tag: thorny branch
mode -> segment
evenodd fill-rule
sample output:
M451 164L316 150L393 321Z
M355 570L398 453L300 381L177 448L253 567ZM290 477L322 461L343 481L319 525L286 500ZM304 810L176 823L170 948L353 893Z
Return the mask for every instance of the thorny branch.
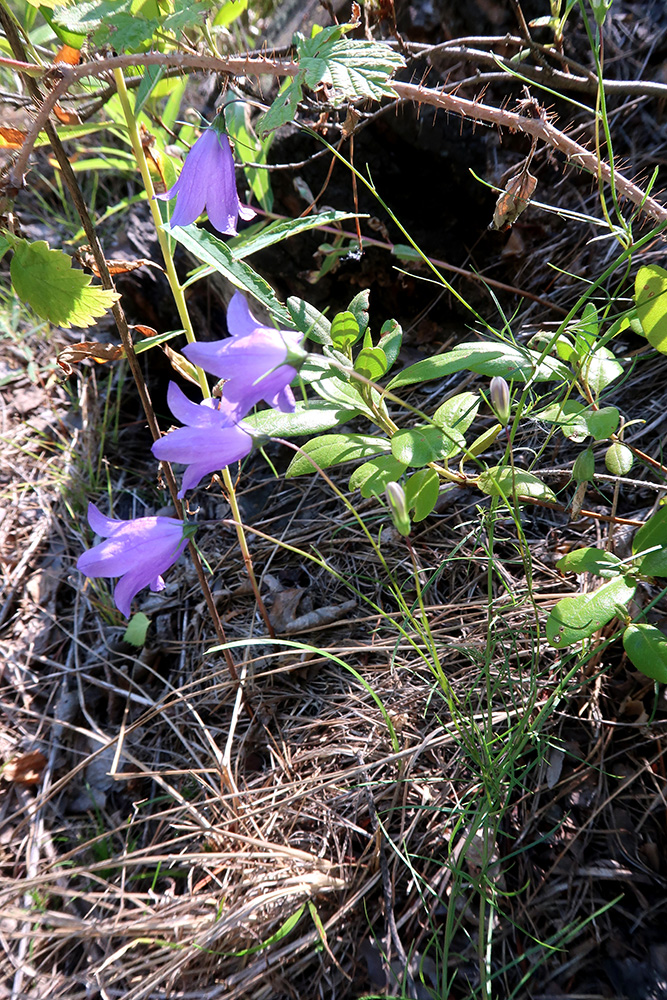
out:
M434 106L470 119L529 134L562 153L575 165L590 172L594 176L600 175L607 184L614 182L619 193L624 196L643 213L657 221L667 221L667 208L646 194L639 186L617 171L612 172L608 163L598 161L597 155L569 137L544 116L533 118L421 85L394 81L392 87L399 100ZM267 56L226 59L187 53L145 53L113 57L72 67L59 64L57 72L65 82L65 88L86 77L98 77L115 69L139 65L173 67L184 69L203 69L231 75L258 75L294 76L298 71L298 64L290 60L272 59ZM1 57L0 67L19 70L29 77L55 73L53 68ZM29 152L31 148L27 141L23 144Z

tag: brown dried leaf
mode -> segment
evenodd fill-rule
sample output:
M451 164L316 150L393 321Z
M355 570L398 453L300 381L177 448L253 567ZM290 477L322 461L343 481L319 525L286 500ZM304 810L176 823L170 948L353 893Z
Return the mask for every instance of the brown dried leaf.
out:
M537 178L524 168L509 178L506 184L505 189L499 197L494 211L493 220L489 228L497 230L508 230L528 206L537 184Z
M107 267L111 276L128 273L145 266L150 266L158 269L164 271L161 265L147 258L136 259L138 260L115 259L106 259ZM91 270L98 277L100 277L100 272L92 252L90 246L84 245L79 248L75 253L76 257L83 266Z
M71 375L73 370L71 365L86 360L91 359L100 364L121 359L124 355L124 350L122 346L97 342L82 342L66 348L57 355L56 361L63 369L67 375Z
M47 762L45 756L39 751L31 751L9 760L2 768L2 775L5 780L23 785L34 785L39 782L41 774Z

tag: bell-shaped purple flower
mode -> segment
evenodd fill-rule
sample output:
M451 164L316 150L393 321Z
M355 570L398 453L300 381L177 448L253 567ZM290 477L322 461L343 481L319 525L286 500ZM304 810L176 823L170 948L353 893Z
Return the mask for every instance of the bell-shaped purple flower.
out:
M278 329L260 325L251 312L244 297L237 291L230 301L227 312L227 326L231 336L225 340L207 343L192 343L183 348L183 353L190 362L225 380L223 395L224 401L234 407L239 419L247 415L255 404L263 400L270 406L285 412L292 412L295 408L295 398L289 386L296 375L298 368L307 355L300 346L301 334L296 331Z
M255 216L254 210L240 204L236 186L234 162L229 141L225 133L223 116L219 114L210 127L206 129L190 149L177 181L170 190L154 197L162 200L177 199L170 221L170 227L191 225L206 209L211 223L219 233L236 236L238 216L247 221Z
M207 399L199 404L190 401L175 383L170 383L167 398L171 413L186 426L174 430L153 444L152 451L156 459L185 464L188 466L183 478L182 488L178 495L181 499L187 490L197 485L203 477L245 457L252 450L253 438L249 430L236 420L235 412L227 400Z
M106 540L81 554L76 567L87 577L120 577L114 592L114 599L117 607L126 617L130 617L131 603L135 595L147 585L154 591L161 591L165 585L161 575L179 558L194 531L194 526L177 519L157 516L138 518L130 521L106 518L94 504L90 503L88 509L88 520L92 530Z

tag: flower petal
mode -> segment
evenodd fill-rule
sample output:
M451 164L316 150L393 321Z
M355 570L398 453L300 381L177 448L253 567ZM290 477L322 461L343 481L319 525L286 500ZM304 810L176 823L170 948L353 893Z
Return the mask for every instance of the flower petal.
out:
M111 519L104 516L91 501L88 506L87 514L89 525L96 534L102 537L108 537L124 523L116 519Z
M208 426L187 426L173 431L152 445L153 453L157 459L185 464L189 467L184 475L182 488L178 495L180 499L187 490L197 485L206 474L217 471L246 456L252 450L253 438L240 424L216 423L216 411L207 410L212 419Z

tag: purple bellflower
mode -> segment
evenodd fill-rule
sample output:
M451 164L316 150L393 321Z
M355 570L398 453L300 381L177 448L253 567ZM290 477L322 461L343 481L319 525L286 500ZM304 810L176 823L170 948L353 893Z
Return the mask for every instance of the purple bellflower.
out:
M226 380L223 389L223 399L234 408L239 420L247 415L253 406L261 400L283 412L293 412L295 408L294 394L289 387L306 355L300 345L301 334L296 331L282 330L260 325L251 312L244 297L237 291L230 301L227 312L227 326L231 336L225 340L207 343L192 343L183 348L183 353L189 361L216 376Z
M173 381L169 386L167 399L172 414L186 426L174 430L153 444L152 453L159 460L188 464L178 496L182 498L187 490L197 485L205 475L217 471L246 456L253 448L253 438L248 428L237 420L234 409L227 400L207 399L199 404L190 401Z
M206 209L211 223L219 233L236 236L238 216L247 221L255 216L254 210L240 204L236 186L234 162L229 141L224 131L224 119L221 113L191 147L176 183L170 190L154 197L163 200L177 199L170 221L170 227L191 225Z
M82 554L77 563L77 568L87 577L121 577L114 590L114 599L117 607L126 617L130 617L131 603L135 595L147 585L154 591L161 591L165 585L161 575L179 558L194 531L194 526L177 519L157 516L139 518L132 520L118 520L105 517L94 504L90 503L88 509L88 520L93 531L105 540Z

